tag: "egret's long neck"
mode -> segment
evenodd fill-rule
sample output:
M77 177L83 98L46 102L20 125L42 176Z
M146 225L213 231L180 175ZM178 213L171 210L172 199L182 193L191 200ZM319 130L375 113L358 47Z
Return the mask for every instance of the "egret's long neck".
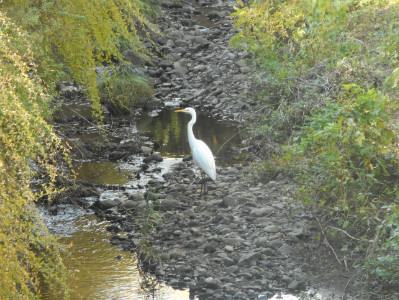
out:
M193 126L196 122L196 115L194 114L192 114L192 118L189 122L187 126L188 138L191 149L192 149L194 145L192 143L197 139L194 137L193 130Z

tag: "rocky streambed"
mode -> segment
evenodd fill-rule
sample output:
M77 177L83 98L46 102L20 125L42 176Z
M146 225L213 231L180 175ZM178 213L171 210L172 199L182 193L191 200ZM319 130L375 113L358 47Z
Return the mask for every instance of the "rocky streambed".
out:
M279 175L272 181L256 184L252 177L252 166L247 162L253 158L253 144L249 139L234 147L237 153L249 152L246 159L240 158L240 162L218 167L216 181L209 184L209 192L206 198L201 198L199 192L199 171L188 156L176 158L165 165L165 159L159 152L168 142L144 137L137 129L136 120L139 115L156 115L165 107L191 106L220 120L244 121L251 106L247 96L251 86L250 70L246 61L248 53L230 49L229 38L238 30L231 27L230 14L234 1L193 1L163 3L163 16L155 21L163 35L153 35L157 50L165 55L145 65L127 50L125 57L142 66L151 78L156 90L155 98L137 110L135 117L105 115L105 124L100 128L90 122L90 106L73 86L66 83L61 87L66 107L56 120L56 126L71 146L74 158L81 163L108 163L103 172L124 171L125 181L90 182L84 178L76 184L70 184L72 192L55 203L74 203L94 211L99 218L111 222L106 231L111 232L110 243L126 251L138 253L141 267L172 287L189 290L192 298L207 299L268 299L279 293L299 294L304 291L315 299L340 299L349 279L341 270L331 273L333 269L337 270L336 262L315 235L318 230L311 214L289 195L296 188L289 178ZM316 293L326 287L322 296ZM56 215L59 208L51 208ZM227 143L223 147L232 147Z

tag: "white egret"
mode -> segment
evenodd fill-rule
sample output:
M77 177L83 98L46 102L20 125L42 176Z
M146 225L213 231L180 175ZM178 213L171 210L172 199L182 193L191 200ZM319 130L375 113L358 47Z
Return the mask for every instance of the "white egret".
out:
M196 139L193 133L193 126L196 122L196 111L192 108L187 108L178 110L174 112L183 112L191 115L191 119L188 123L187 127L188 139L192 154L194 163L213 180L216 180L216 170L215 161L212 153L209 147L201 140ZM206 192L206 182L202 172L201 189L201 193L204 184L204 195Z

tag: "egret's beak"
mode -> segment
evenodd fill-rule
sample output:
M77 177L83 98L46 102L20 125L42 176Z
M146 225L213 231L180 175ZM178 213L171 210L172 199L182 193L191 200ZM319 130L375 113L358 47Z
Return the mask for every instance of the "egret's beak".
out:
M185 109L182 109L178 110L173 111L175 112L185 112L187 110Z

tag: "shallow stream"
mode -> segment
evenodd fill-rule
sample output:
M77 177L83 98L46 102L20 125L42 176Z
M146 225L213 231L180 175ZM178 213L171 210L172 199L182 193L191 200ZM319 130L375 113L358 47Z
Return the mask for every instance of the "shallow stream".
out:
M59 206L56 215L52 215L46 209L41 212L50 231L60 237L62 242L69 247L70 257L65 260L67 266L73 273L71 285L73 291L70 299L189 299L189 291L175 290L160 283L147 274L141 274L137 266L137 260L134 254L120 250L109 244L109 238L113 235L105 229L111 224L106 221L101 221L89 210L69 205ZM189 115L174 113L170 108L154 113L143 115L137 119L135 126L128 128L133 133L138 131L146 138L148 146L152 146L155 141L160 145L159 151L164 159L162 162L150 165L150 169L138 179L131 175L135 173L143 162L143 157L138 156L125 162L93 161L84 162L79 169L77 178L99 184L117 184L140 191L149 179L154 178L162 180L161 175L169 171L172 165L180 161L190 153L187 138L186 125L190 118ZM205 115L199 114L194 130L196 137L205 141L211 148L216 158L217 166L224 166L240 160L241 153L237 150L242 140L242 135L235 124L225 121L221 122ZM48 300L56 299L49 291L45 291L41 298ZM114 197L114 191L104 191L100 198ZM96 199L87 198L87 202L92 202Z

